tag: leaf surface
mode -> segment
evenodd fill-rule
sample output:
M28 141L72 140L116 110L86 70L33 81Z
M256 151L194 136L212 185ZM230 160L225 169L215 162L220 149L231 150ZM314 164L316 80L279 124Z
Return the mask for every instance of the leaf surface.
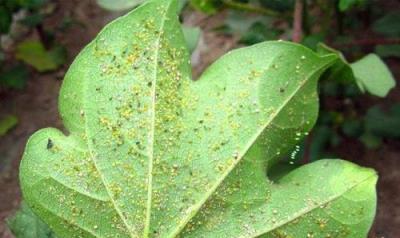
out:
M44 129L34 134L28 142L20 169L21 184L25 199L37 214L61 237L252 237L264 235L274 237L276 230L283 229L295 219L307 223L306 211L314 212L316 204L327 204L333 197L357 199L359 189L366 196L365 201L351 203L355 208L362 207L366 216L351 216L351 224L347 224L346 217L340 217L342 206L332 202L332 214L325 219L332 220L332 226L340 222L345 228L355 226L360 233L367 233L374 210L374 184L376 177L374 173L340 161L325 162L333 169L328 173L311 174L323 165L317 164L296 170L283 179L281 186L272 185L265 173L281 156L287 154L310 129L315 122L318 110L317 82L321 74L338 59L335 55L321 56L299 45L283 42L267 42L230 52L207 69L198 81L192 81L188 51L178 19L176 1L154 0L145 3L127 15L111 23L78 56L67 73L60 95L60 112L67 130L67 136L55 129ZM278 208L281 215L272 225L269 214ZM298 200L288 199L288 208L281 203L288 197L299 196ZM293 184L298 178L299 185Z

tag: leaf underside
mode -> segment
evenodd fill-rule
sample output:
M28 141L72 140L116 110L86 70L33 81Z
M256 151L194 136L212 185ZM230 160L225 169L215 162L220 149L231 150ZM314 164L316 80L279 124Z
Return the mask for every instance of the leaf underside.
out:
M37 215L51 226L58 237L359 237L366 236L375 212L375 172L340 160L323 160L298 168L273 183L267 178L266 171L281 157L291 152L292 148L307 134L315 122L318 111L317 82L321 74L337 60L336 55L320 56L301 46L285 42L267 42L230 52L210 66L197 81L192 81L188 53L176 12L176 2L168 0L149 1L105 27L98 37L81 52L69 69L61 90L59 108L68 135L51 128L38 131L29 139L20 168L20 177L24 198Z

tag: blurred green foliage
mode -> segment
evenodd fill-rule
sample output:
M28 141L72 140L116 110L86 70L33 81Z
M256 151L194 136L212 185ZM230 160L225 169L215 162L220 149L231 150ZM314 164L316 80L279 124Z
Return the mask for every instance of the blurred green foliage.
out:
M41 17L34 12L41 8L48 0L0 0L0 34L4 34L9 32L12 22L13 14L17 12L21 9L25 9L32 13L32 15L29 15L21 21L29 24L34 21L38 22Z
M339 0L339 9L342 11L346 11L353 7L353 6L360 5L364 4L366 1L367 0Z
M64 64L66 59L66 53L64 48L59 46L54 47L50 50L46 50L44 46L41 42L37 41L26 41L19 44L17 48L16 54L16 58L21 60L27 64L32 66L39 72L44 72L53 70L57 69L60 65Z
M12 115L9 115L3 118L0 118L0 136L2 136L4 135L10 130L17 125L18 121L18 118L16 116Z
M52 8L46 8L47 4L51 2L47 0L0 0L0 35L8 35L15 45L15 51L7 50L7 54L2 48L0 51L0 61L4 61L0 66L0 87L7 89L16 89L20 90L24 88L29 77L30 71L28 66L32 66L37 72L45 72L55 70L65 63L67 53L65 48L55 42L53 35L54 33L46 30L43 26L43 22L50 13ZM20 39L14 37L14 33L10 32L12 24L19 24L24 26L30 31L36 31L39 36L40 40L30 40L20 42ZM18 14L18 17L13 17ZM21 12L24 14L19 14Z
M22 202L21 207L15 215L7 220L8 226L16 238L56 238L56 237L49 227L39 218L35 215L29 206Z
M20 90L24 88L26 84L26 81L28 77L29 73L28 69L22 64L17 64L8 68L2 68L0 72L0 85L1 85L7 89L18 89Z

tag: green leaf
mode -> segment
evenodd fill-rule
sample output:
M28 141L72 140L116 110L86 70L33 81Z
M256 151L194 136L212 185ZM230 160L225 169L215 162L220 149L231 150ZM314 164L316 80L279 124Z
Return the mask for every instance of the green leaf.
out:
M225 20L225 24L228 29L230 33L241 35L244 35L251 27L253 25L258 22L269 22L270 20L269 18L261 16L258 16L250 15L244 12L236 11L229 11Z
M9 32L12 21L12 12L5 7L0 5L0 34L4 34Z
M316 126L313 130L312 134L313 132L312 142L310 146L310 150L309 155L311 161L313 161L324 158L327 147L328 147L333 144L332 141L335 136L335 132L332 128L325 125L319 125L321 126Z
M29 72L25 65L19 64L9 69L7 69L0 73L0 85L6 87L6 88L17 89L22 89L26 86L26 82L28 78L29 74Z
M182 12L186 6L188 4L189 0L178 0L178 5L177 9L178 7L178 12Z
M295 3L295 1L293 0L260 0L261 5L267 8L268 8L279 11L288 11L293 10Z
M191 5L195 8L205 13L210 14L215 14L222 5L222 1L220 0L190 0Z
M336 54L339 58L334 65L324 77L328 80L335 80L339 82L346 83L356 82L359 88L363 92L367 92L373 95L381 97L385 97L393 87L395 87L396 83L390 71L384 62L376 54L370 54L357 61L349 64L342 53L323 44L318 44L318 54L323 55Z
M189 51L192 52L195 50L199 42L201 35L201 29L198 27L194 27L182 26L182 29L187 45Z
M384 16L373 23L372 28L375 32L388 36L393 37L400 37L400 11L394 11L396 12L391 12L384 15Z
M17 117L13 115L9 115L4 118L0 119L0 136L1 136L5 135L8 131L15 127L18 123L18 119Z
M8 219L7 223L10 229L16 238L56 238L55 234L51 230L46 223L43 222L40 218L36 216L32 210L22 201L21 207L14 216Z
M317 52L321 55L335 54L338 56L339 60L330 68L328 73L326 75L326 80L331 81L335 81L343 83L347 83L347 84L355 81L355 77L350 65L342 53L320 42L317 46Z
M364 133L360 138L361 142L369 149L378 149L382 144L382 138L369 133Z
M375 52L381 57L396 57L400 58L400 45L377 45L375 48Z
M268 27L262 23L260 22L255 22L242 37L239 42L248 45L250 45L262 42L268 40L275 40L277 39L279 35L279 31L276 30Z
M64 56L59 48L55 48L50 51L46 51L42 43L37 41L26 41L19 44L17 48L16 57L17 58L30 65L40 72L44 72L54 70L58 68L65 60Z
M146 0L97 0L97 2L101 7L106 9L109 10L116 11L127 10L132 8L140 4Z
M35 13L28 16L27 16L20 21L23 24L31 28L33 28L39 25L44 21L45 15L40 13Z
M280 32L272 27L271 26L273 22L271 18L263 16L258 16L250 15L247 13L236 11L230 11L227 16L225 20L224 31L225 33L237 35L241 37L239 43L249 45L261 42L267 40L273 40L277 39Z
M363 88L370 93L377 96L384 97L388 94L391 89L395 87L396 83L394 79L392 74L386 65L377 55L373 54L369 54L363 58L351 64L352 69L357 82Z
M278 185L269 181L265 173L279 158L289 153L314 124L318 111L317 82L321 75L336 59L336 55L320 56L300 45L286 42L267 42L230 52L210 66L197 81L192 81L188 52L176 11L176 1L164 0L152 0L145 3L127 15L109 24L78 56L67 73L60 94L60 113L67 131L67 135L56 129L42 129L29 138L20 167L20 179L24 198L37 215L47 223L59 237L252 237L305 236L361 237L366 235L374 217L376 201L375 189L376 175L372 170L360 168L348 162L337 160L320 161L297 169L280 179Z
M363 4L367 1L363 0L340 0L339 3L339 7L340 11L346 11L350 9L352 7L358 5Z
M365 117L365 123L366 131L374 135L379 137L392 138L400 138L400 104L394 104L387 112L383 111L379 106L375 106L369 109Z
M323 42L325 37L323 34L319 33L320 34L314 34L306 35L302 41L302 44L310 48L311 49L316 50L318 47L319 43Z
M347 119L343 122L342 126L342 130L345 135L352 137L358 137L362 134L363 130L363 126L361 121L356 119Z
M47 0L17 0L20 7L32 9L38 9L43 6L49 1Z
M48 50L48 54L50 58L57 66L57 67L62 65L66 62L67 58L67 51L65 47L58 45L54 47L49 51Z

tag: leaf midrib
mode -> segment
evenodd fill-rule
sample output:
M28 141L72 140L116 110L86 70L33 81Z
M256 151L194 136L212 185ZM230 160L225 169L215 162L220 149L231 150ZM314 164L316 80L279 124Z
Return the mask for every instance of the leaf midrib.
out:
M152 186L152 177L153 161L154 153L153 148L154 144L155 116L155 97L156 83L153 83L154 86L152 90L153 90L153 114L151 132L151 147L150 145L151 152L149 155L150 162L149 163L149 167L148 182L149 186L148 191L148 197L146 209L146 222L144 232L143 234L145 238L148 237L150 221L151 204ZM118 215L119 215L131 238L135 238L137 237L130 228L128 223L112 196L112 194L107 185L104 179L104 176L101 172L96 162L95 157L93 153L93 149L91 144L89 138L87 138L88 151L93 162L95 168L98 172L102 183L104 186L107 193L110 198L110 201ZM157 73L157 69L159 53L160 40L163 32L161 29L164 28L164 24L167 17L166 16L172 4L172 0L170 0L165 12L162 18L162 23L159 31L160 33L157 38L156 44L157 48L155 60L155 66L154 81L156 81ZM85 120L85 133L88 134L88 120ZM85 91L87 90L88 84L84 83ZM143 6L147 4L142 4L139 8ZM86 113L85 116L86 119Z
M263 132L272 122L286 106L305 85L310 81L312 76L320 71L325 69L334 62L333 57L332 60L324 64L326 65L321 65L317 70L313 71L306 76L307 80L305 80L301 83L299 85L289 96L282 104L274 114L270 118L266 123L262 125L260 130L252 137L246 145L240 157L236 160L232 164L227 170L225 174L213 185L209 191L205 193L205 195L202 200L194 206L191 212L180 224L175 231L171 234L170 238L176 237L184 228L189 221L196 215L198 211L205 203L220 185L227 177L247 153L250 148ZM321 57L322 60L325 57Z
M148 191L146 207L146 218L144 232L143 237L146 238L149 236L150 225L151 219L152 195L153 172L154 152L155 125L156 117L156 92L157 86L158 66L158 62L160 50L161 37L162 37L164 25L167 17L166 16L172 4L172 1L169 1L168 5L166 8L164 16L163 16L159 31L159 34L157 38L156 45L156 50L154 62L154 72L153 77L154 77L152 85L152 105L153 111L151 125L150 147L149 158L148 178L147 182L148 186Z

